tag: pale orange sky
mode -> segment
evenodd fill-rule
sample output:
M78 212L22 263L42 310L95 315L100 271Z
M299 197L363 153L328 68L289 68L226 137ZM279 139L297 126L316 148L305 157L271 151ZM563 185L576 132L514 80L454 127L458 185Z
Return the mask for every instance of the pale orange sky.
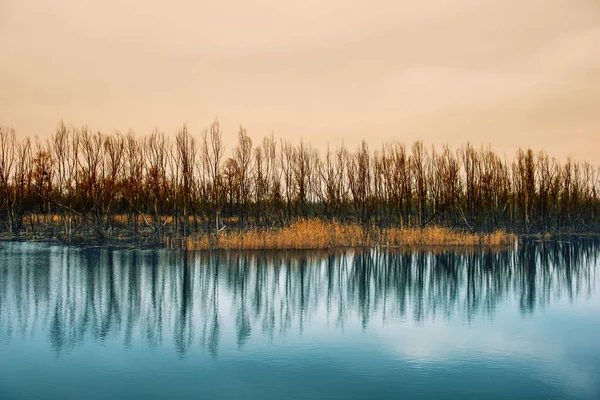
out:
M243 124L255 141L270 133L295 140L301 137L320 148L343 141L352 148L364 137L373 146L392 139L458 146L466 141L491 146L510 157L518 146L546 149L549 154L600 163L600 4L599 0L422 0L418 1L382 0L258 0L254 1L146 0L0 0L0 124L14 127L19 135L49 136L59 121L105 131L134 129L141 136L156 126L171 134L185 121L197 135L217 116L221 122L228 147L233 146L238 124Z

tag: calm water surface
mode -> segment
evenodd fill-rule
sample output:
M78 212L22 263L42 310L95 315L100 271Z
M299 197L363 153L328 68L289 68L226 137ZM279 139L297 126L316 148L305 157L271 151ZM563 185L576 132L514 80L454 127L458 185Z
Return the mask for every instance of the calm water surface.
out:
M510 251L465 253L392 253L383 251L322 253L194 253L175 251L125 251L72 248L33 244L0 244L0 399L209 398L277 399L284 398L323 399L471 398L504 399L600 399L600 244L593 242L553 245L530 242Z

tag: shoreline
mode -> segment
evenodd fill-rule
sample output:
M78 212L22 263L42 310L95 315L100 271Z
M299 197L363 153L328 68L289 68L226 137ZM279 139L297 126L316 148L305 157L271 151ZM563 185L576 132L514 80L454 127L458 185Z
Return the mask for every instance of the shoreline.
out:
M91 234L80 234L69 238L64 235L25 232L17 236L5 233L0 234L0 242L19 242L44 243L56 245L139 250L156 249L177 249L207 251L220 250L245 251L282 251L311 250L315 251L376 248L383 249L430 249L439 250L468 249L498 249L511 248L518 242L529 240L545 242L569 242L573 240L600 238L600 234L592 232L586 233L562 233L514 234L499 230L489 233L472 233L456 229L434 226L422 228L382 228L351 223L339 223L313 219L298 221L282 228L260 228L234 229L216 234L212 232L193 233L187 236L175 235L165 235L161 237L147 232L141 232L137 237L126 229L121 230L111 237L99 238Z

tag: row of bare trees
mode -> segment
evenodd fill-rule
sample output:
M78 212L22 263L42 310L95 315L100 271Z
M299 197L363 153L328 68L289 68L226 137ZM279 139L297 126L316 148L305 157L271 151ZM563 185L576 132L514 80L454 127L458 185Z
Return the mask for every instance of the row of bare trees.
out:
M56 235L92 234L100 238L112 237L118 230L138 235L141 229L159 236L175 234L186 236L193 232L218 229L224 224L240 226L280 226L300 217L317 217L385 226L421 227L433 224L477 231L486 231L501 228L517 232L551 232L598 231L600 227L599 205L600 168L571 160L561 163L543 153L520 149L513 158L502 157L489 148L476 148L468 143L459 149L426 147L421 141L408 147L402 142L385 143L373 152L364 141L355 151L342 146L321 153L304 141L295 144L268 136L256 144L241 126L236 146L227 153L220 124L216 121L197 138L183 125L172 138L157 130L142 139L131 132L107 134L60 124L49 140L18 139L12 129L0 127L0 231L18 235L24 231L49 233Z
M132 339L155 346L167 342L182 353L204 344L215 356L222 328L235 329L239 347L245 345L250 335L285 336L295 331L299 333L312 324L328 324L334 320L336 329L343 329L348 323L357 322L365 329L375 323L412 319L416 322L462 319L471 322L479 316L493 316L501 306L517 307L524 317L557 302L589 299L597 288L600 242L596 240L577 242L545 243L526 240L523 245L509 251L457 252L396 252L367 250L354 253L283 253L279 252L218 254L186 252L114 252L110 250L94 250L86 253L68 248L50 254L54 262L40 269L39 255L47 255L47 250L35 251L13 246L10 257L19 259L20 268L0 268L0 339L7 342L21 338L37 338L38 346L48 340L56 352L82 344L85 336L98 340L122 339L130 345Z

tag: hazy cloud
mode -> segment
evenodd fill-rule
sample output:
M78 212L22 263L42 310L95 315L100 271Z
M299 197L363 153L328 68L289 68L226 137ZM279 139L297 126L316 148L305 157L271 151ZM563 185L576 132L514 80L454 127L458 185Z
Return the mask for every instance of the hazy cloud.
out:
M516 3L497 0L471 0L403 2L395 1L251 1L117 1L65 0L57 3L38 0L1 0L0 5L0 123L14 126L20 134L47 136L59 120L105 130L133 128L142 135L157 125L169 132L185 121L197 132L218 115L232 142L237 124L244 124L255 139L271 132L294 139L301 135L319 147L344 141L352 146L365 136L374 145L393 138L459 145L468 140L512 153L519 146L534 146L560 157L572 156L600 163L592 144L598 145L600 90L600 3L595 0L531 0Z

